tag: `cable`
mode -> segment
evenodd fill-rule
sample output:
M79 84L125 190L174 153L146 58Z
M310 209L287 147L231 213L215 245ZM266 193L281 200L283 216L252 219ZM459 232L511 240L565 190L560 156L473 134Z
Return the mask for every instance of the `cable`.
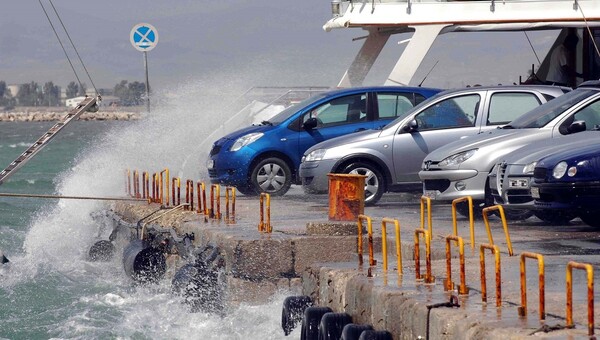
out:
M600 51L597 45L593 35L590 28L585 15L581 6L578 2L579 1L575 0L575 5L576 3L577 7L581 13L582 17L584 21L592 42L593 44L598 57L600 57Z
M63 22L54 5L53 4L52 0L48 0L51 5L54 11L66 34L76 54L92 85L94 89L97 96L99 95L98 91L87 69L70 36Z
M48 14L41 1L42 0L38 0L38 1L44 12L60 44L71 67L80 86L80 88L83 88L81 81L78 76L76 71L60 38Z
M538 62L538 65L541 65L541 62L536 52L526 31L523 31L523 32L525 35L534 54Z

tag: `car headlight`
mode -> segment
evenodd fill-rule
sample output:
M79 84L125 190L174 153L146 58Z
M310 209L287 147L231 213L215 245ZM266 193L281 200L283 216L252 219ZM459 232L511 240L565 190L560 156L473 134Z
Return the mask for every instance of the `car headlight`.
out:
M523 169L523 174L533 174L535 167L537 164L537 160L526 165Z
M241 148L254 142L260 138L264 135L264 133L260 133L256 132L258 133L251 133L243 136L237 139L232 146L231 145L230 151L237 151L241 149Z
M563 177L565 174L567 170L568 164L564 161L560 162L553 168L552 176L556 179L559 179Z
M439 162L438 166L442 167L455 166L459 165L473 156L478 149L472 149L466 151L455 154L444 159L440 162Z
M305 156L303 161L309 162L312 161L318 161L322 160L325 155L326 151L326 149L318 149L311 152L307 155Z

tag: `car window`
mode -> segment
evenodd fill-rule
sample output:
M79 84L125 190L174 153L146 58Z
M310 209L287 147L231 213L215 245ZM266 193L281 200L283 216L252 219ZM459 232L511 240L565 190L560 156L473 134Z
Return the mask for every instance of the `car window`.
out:
M379 119L393 119L397 117L403 116L418 103L424 101L425 97L416 93L377 93L378 111Z
M358 122L367 120L366 103L366 94L364 93L334 99L319 106L313 109L304 115L302 119L303 124L307 119L312 117L317 118L318 123L317 128L343 124Z
M490 125L502 125L510 122L524 113L529 111L540 105L541 103L535 94L531 93L518 93L514 92L512 93L503 92L499 93L494 93L491 98L487 124Z
M450 98L439 102L423 111L415 116L418 126L419 131L450 128L474 126L481 98L478 94L471 94L462 96Z
M586 130L596 130L600 129L600 100L597 100L578 111L574 116L574 121L580 120L586 122Z

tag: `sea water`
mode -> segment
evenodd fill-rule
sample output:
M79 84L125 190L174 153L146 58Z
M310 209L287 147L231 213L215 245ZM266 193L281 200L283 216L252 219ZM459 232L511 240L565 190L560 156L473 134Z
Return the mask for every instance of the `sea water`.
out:
M11 262L0 267L0 339L284 339L280 324L282 300L289 294L283 291L261 306L242 305L223 317L204 313L192 313L180 298L171 294L168 280L147 286L134 286L123 270L121 253L108 263L90 262L86 259L89 248L96 240L107 239L110 229L101 217L111 204L105 201L0 197L0 247ZM206 179L205 159L212 140L207 140L228 117L224 110L208 111L212 94L194 96L183 104L181 99L190 93L180 91L166 95L139 121L76 121L67 126L51 143L0 187L0 192L81 196L125 196L125 169L155 172L168 167L173 175L183 178ZM0 123L0 168L5 167L55 123L48 122L12 123ZM299 338L299 330L287 338ZM213 99L222 102L223 97Z

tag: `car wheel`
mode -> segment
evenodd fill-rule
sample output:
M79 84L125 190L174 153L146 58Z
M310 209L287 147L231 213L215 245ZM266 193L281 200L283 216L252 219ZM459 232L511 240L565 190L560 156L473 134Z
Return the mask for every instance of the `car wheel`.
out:
M256 192L263 192L275 196L280 196L285 194L289 189L291 185L291 171L288 165L282 160L274 157L272 158L268 158L261 161L254 167L251 176L251 183Z
M352 174L365 175L365 205L370 206L375 204L379 201L385 190L385 185L383 176L378 168L369 163L361 162L357 162L349 165L344 168L343 172L347 174Z
M533 212L531 210L521 209L505 209L504 211L506 219L512 221L519 221L524 220L532 216L533 216Z
M583 222L590 226L595 228L599 228L600 226L600 211L587 211L585 212L581 212L579 216Z
M533 212L536 217L545 222L558 225L567 223L576 217L577 217L575 213L567 211L547 210L537 210Z

